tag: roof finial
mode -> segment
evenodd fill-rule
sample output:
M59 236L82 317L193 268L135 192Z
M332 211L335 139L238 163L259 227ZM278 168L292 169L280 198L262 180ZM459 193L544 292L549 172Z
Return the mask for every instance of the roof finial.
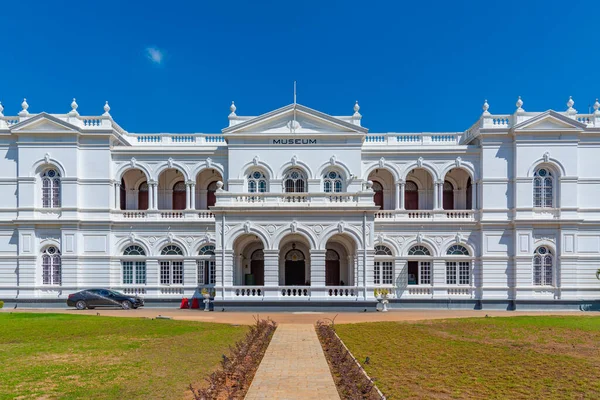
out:
M599 103L598 98L596 98L596 100L593 106L593 107L595 111L594 113L597 114L597 113L600 114L600 101ZM0 112L1 114L1 109Z
M575 103L571 96L569 96L569 99L567 103L568 109L567 108L567 113L571 118L575 118L576 113L577 115L577 110L573 108L573 106Z
M29 112L27 111L29 107L28 103L27 102L25 97L22 103L21 104L22 110L23 111L19 112L19 116L25 116L29 115Z
M69 115L79 115L79 113L77 111L78 105L75 98L73 98L71 105L72 110L69 113Z
M230 107L231 115L230 113L229 117L234 117L236 116L235 112L237 108L234 103L234 101L233 100Z
M487 98L484 102L484 103L482 107L483 111L484 111L483 114L489 114L488 109L489 111L489 103L488 105Z
M3 116L3 114L4 106L3 108L1 101L0 104L0 116Z
M103 108L105 112L103 115L104 116L110 116L109 112L111 108L110 107L108 101L106 101L104 106Z
M517 109L518 112L522 112L524 111L522 107L523 103L524 104L521 98L521 96L518 96L518 99L516 103Z
M360 108L360 107L358 103L358 101L357 99L353 108L356 115L357 113L358 115Z

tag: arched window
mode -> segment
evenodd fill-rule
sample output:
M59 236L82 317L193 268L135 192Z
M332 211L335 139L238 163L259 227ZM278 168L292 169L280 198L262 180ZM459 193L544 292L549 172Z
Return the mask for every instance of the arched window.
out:
M446 180L443 185L443 209L446 210L454 210L454 188L451 182L450 182Z
M408 285L431 285L432 281L432 270L430 261L421 260L417 261L408 261ZM421 245L415 245L409 249L408 256L431 256L429 249Z
M420 245L415 245L409 249L408 254L410 256L429 256L431 255L429 250L427 247Z
M62 280L61 267L61 257L60 252L57 248L53 246L49 246L43 251L42 256L42 277L44 285L61 285Z
M123 260L121 261L122 267L122 283L125 285L144 285L147 283L146 272L146 263L145 259L146 253L142 247L138 245L131 245L126 248L123 253Z
M296 249L291 249L285 256L285 260L290 261L301 261L305 260L305 256L304 255L300 250Z
M307 183L306 182L306 176L302 170L296 169L291 169L285 174L284 179L284 189L286 193L299 193L306 192Z
M57 208L61 207L61 198L60 200L61 192L61 183L60 176L59 172L55 169L50 169L45 171L42 175L42 202L43 208Z
M138 189L138 210L147 210L148 208L148 198L149 188L147 182L142 182L144 183L141 183Z
M374 273L374 285L393 285L393 266L394 262L393 258L393 254L389 247L382 245L376 245L375 248Z
M172 197L172 210L184 210L186 207L186 187L184 181L179 181L173 186Z
M460 245L454 245L450 247L449 247L446 254L449 255L458 255L469 256L469 252L468 251L464 246Z
M553 194L553 188L554 184L553 180L553 176L550 170L545 168L540 168L534 173L533 190L533 201L534 207L550 208L554 207Z
M267 179L264 173L258 170L254 170L247 176L248 184L248 193L265 193L267 190Z
M201 258L197 260L198 280L198 285L214 285L216 282L215 253L215 245L206 245L199 249L199 255Z
M338 193L343 191L343 178L338 172L334 171L329 171L324 174L323 178L324 186L324 192L329 193L333 192Z
M183 284L183 261L179 259L175 259L171 260L160 260L160 281L161 285L179 285ZM163 256L183 256L183 252L179 246L173 245L167 245L162 249L161 254Z
M446 261L446 285L471 285L471 272L470 261ZM453 245L447 249L446 255L453 256L470 256L468 251L463 245Z
M536 249L533 259L533 284L537 286L553 286L553 264L554 258L550 249L544 246L541 246Z
M408 180L410 181L406 181L405 188L405 210L419 210L419 195L418 188L417 184L413 181Z

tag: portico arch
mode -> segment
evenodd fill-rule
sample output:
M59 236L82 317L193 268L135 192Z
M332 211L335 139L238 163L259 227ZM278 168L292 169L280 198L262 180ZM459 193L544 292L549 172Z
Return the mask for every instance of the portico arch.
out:
M264 252L265 246L261 239L256 235L252 234L242 234L237 237L233 243L234 263L233 269L234 273L233 281L235 285L242 286L246 285L251 286L264 286Z
M311 259L310 254L311 249L310 244L305 237L296 233L285 236L281 241L279 247L279 282L281 286L310 286Z
M358 248L357 243L352 236L346 233L342 234L338 233L330 237L326 242L325 267L325 286L353 286L357 279L356 273L357 255Z

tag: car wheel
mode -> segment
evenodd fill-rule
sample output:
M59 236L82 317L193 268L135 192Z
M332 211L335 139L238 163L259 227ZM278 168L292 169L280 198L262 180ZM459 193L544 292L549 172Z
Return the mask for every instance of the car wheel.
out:
M85 310L87 306L85 301L81 300L80 300L76 302L75 307L79 310Z
M136 309L140 306L135 306L134 304L133 309Z
M128 300L126 300L121 303L122 307L124 310L128 310L132 308L132 303Z

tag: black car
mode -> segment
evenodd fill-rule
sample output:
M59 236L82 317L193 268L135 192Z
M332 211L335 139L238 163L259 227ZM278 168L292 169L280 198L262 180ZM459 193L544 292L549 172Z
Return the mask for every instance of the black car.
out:
M89 309L93 309L97 307L119 307L125 309L135 309L144 305L144 300L138 297L124 294L113 290L105 289L88 289L68 295L67 306L75 307L79 310Z

